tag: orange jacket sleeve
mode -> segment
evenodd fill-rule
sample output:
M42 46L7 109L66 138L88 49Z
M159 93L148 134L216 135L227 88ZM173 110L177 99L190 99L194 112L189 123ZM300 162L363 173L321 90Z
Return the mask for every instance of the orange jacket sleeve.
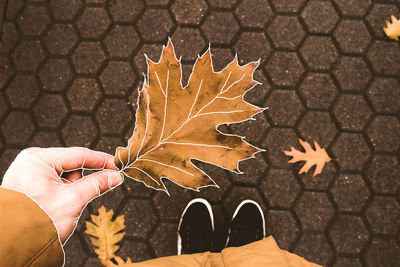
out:
M29 197L22 193L0 187L0 258L1 266L62 266L64 259L63 249L58 237L56 229L48 215L42 210L40 206Z

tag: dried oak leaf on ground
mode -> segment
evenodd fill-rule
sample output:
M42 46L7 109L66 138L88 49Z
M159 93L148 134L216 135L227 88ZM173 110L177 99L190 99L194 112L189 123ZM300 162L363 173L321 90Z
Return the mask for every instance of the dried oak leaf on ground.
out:
M237 57L220 72L214 72L211 58L210 49L197 59L187 86L183 88L181 62L176 57L172 44L170 40L163 50L159 62L154 62L147 58L148 74L138 98L138 108L136 112L136 123L133 135L129 140L127 147L118 147L114 159L116 165L126 176L142 182L149 187L159 190L163 190L168 193L161 179L166 178L186 188L197 190L201 187L215 185L214 181L204 172L192 163L193 159L213 164L234 172L240 173L238 166L239 161L252 157L262 150L249 144L241 136L223 134L217 130L217 125L242 122L251 118L265 109L253 105L243 100L244 93L259 83L252 79L254 71L258 66L260 62L252 62L240 67Z
M299 139L300 144L301 144L305 151L305 152L299 151L292 147L291 146L291 151L282 151L288 156L293 156L289 163L295 163L300 161L304 161L306 162L300 170L299 174L303 173L307 173L311 167L316 166L313 176L315 176L321 173L325 163L329 162L332 159L328 155L325 149L321 148L318 143L314 140L315 151L308 142Z
M386 21L386 27L383 27L383 29L385 33L388 37L397 41L398 41L398 37L400 36L400 20L398 20L393 14L391 17L392 22L388 21Z
M119 248L118 242L121 241L125 234L124 232L120 232L125 228L124 221L124 216L122 215L118 216L113 222L112 219L114 213L112 210L107 211L105 207L101 206L98 211L98 215L91 215L92 222L86 220L86 229L85 233L91 235L90 239L92 243L97 248L95 251L99 257L104 263L114 257L115 257L115 253Z

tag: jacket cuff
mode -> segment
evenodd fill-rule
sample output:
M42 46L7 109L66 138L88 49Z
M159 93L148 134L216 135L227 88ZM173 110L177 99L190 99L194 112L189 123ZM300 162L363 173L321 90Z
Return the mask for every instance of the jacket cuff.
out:
M64 255L61 243L58 237L57 231L51 219L41 208L37 203L24 193L11 190L0 187L0 229L2 240L0 243L0 262L6 266L62 266L64 261Z

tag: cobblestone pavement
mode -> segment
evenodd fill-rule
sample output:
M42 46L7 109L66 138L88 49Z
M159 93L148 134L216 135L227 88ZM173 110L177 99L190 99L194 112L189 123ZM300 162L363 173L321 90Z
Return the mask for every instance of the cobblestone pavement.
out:
M20 150L29 146L83 146L113 153L116 146L125 144L132 132L137 91L141 85L146 68L143 53L157 61L163 45L171 35L178 55L182 57L185 80L198 53L204 52L210 42L216 69L221 69L237 52L242 63L262 58L255 77L264 84L246 94L249 101L270 108L256 120L225 128L229 132L245 135L249 141L268 150L241 165L246 174L239 176L212 166L203 165L222 188L206 188L199 193L187 191L170 183L166 184L172 196L148 189L140 183L129 180L121 187L92 202L84 212L76 232L65 247L67 266L98 266L99 262L84 231L84 221L103 204L126 216L127 236L117 254L137 261L176 253L176 229L179 216L187 202L193 197L204 197L213 204L218 232L215 251L222 247L227 224L237 204L246 197L258 201L266 213L268 234L273 234L280 246L318 263L328 266L399 266L400 258L400 85L400 48L398 43L385 40L381 28L392 13L399 15L400 1L344 0L246 0L240 1L208 0L195 1L183 0L85 0L9 0L0 48L0 159L2 175ZM316 140L340 161L327 163L322 176L297 175L301 165L290 165L281 150L297 145L297 137L310 141Z

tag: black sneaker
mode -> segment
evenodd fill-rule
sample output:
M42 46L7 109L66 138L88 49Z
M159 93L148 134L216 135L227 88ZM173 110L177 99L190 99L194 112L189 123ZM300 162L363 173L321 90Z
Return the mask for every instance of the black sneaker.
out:
M206 199L197 198L190 201L183 212L179 223L178 230L177 253L178 255L185 254L199 253L203 252L210 251L212 247L212 242L214 227L214 220L211 206Z
M265 236L265 221L262 209L258 203L252 200L243 200L238 206L233 215L226 243L226 247L237 247L245 245L264 238Z

